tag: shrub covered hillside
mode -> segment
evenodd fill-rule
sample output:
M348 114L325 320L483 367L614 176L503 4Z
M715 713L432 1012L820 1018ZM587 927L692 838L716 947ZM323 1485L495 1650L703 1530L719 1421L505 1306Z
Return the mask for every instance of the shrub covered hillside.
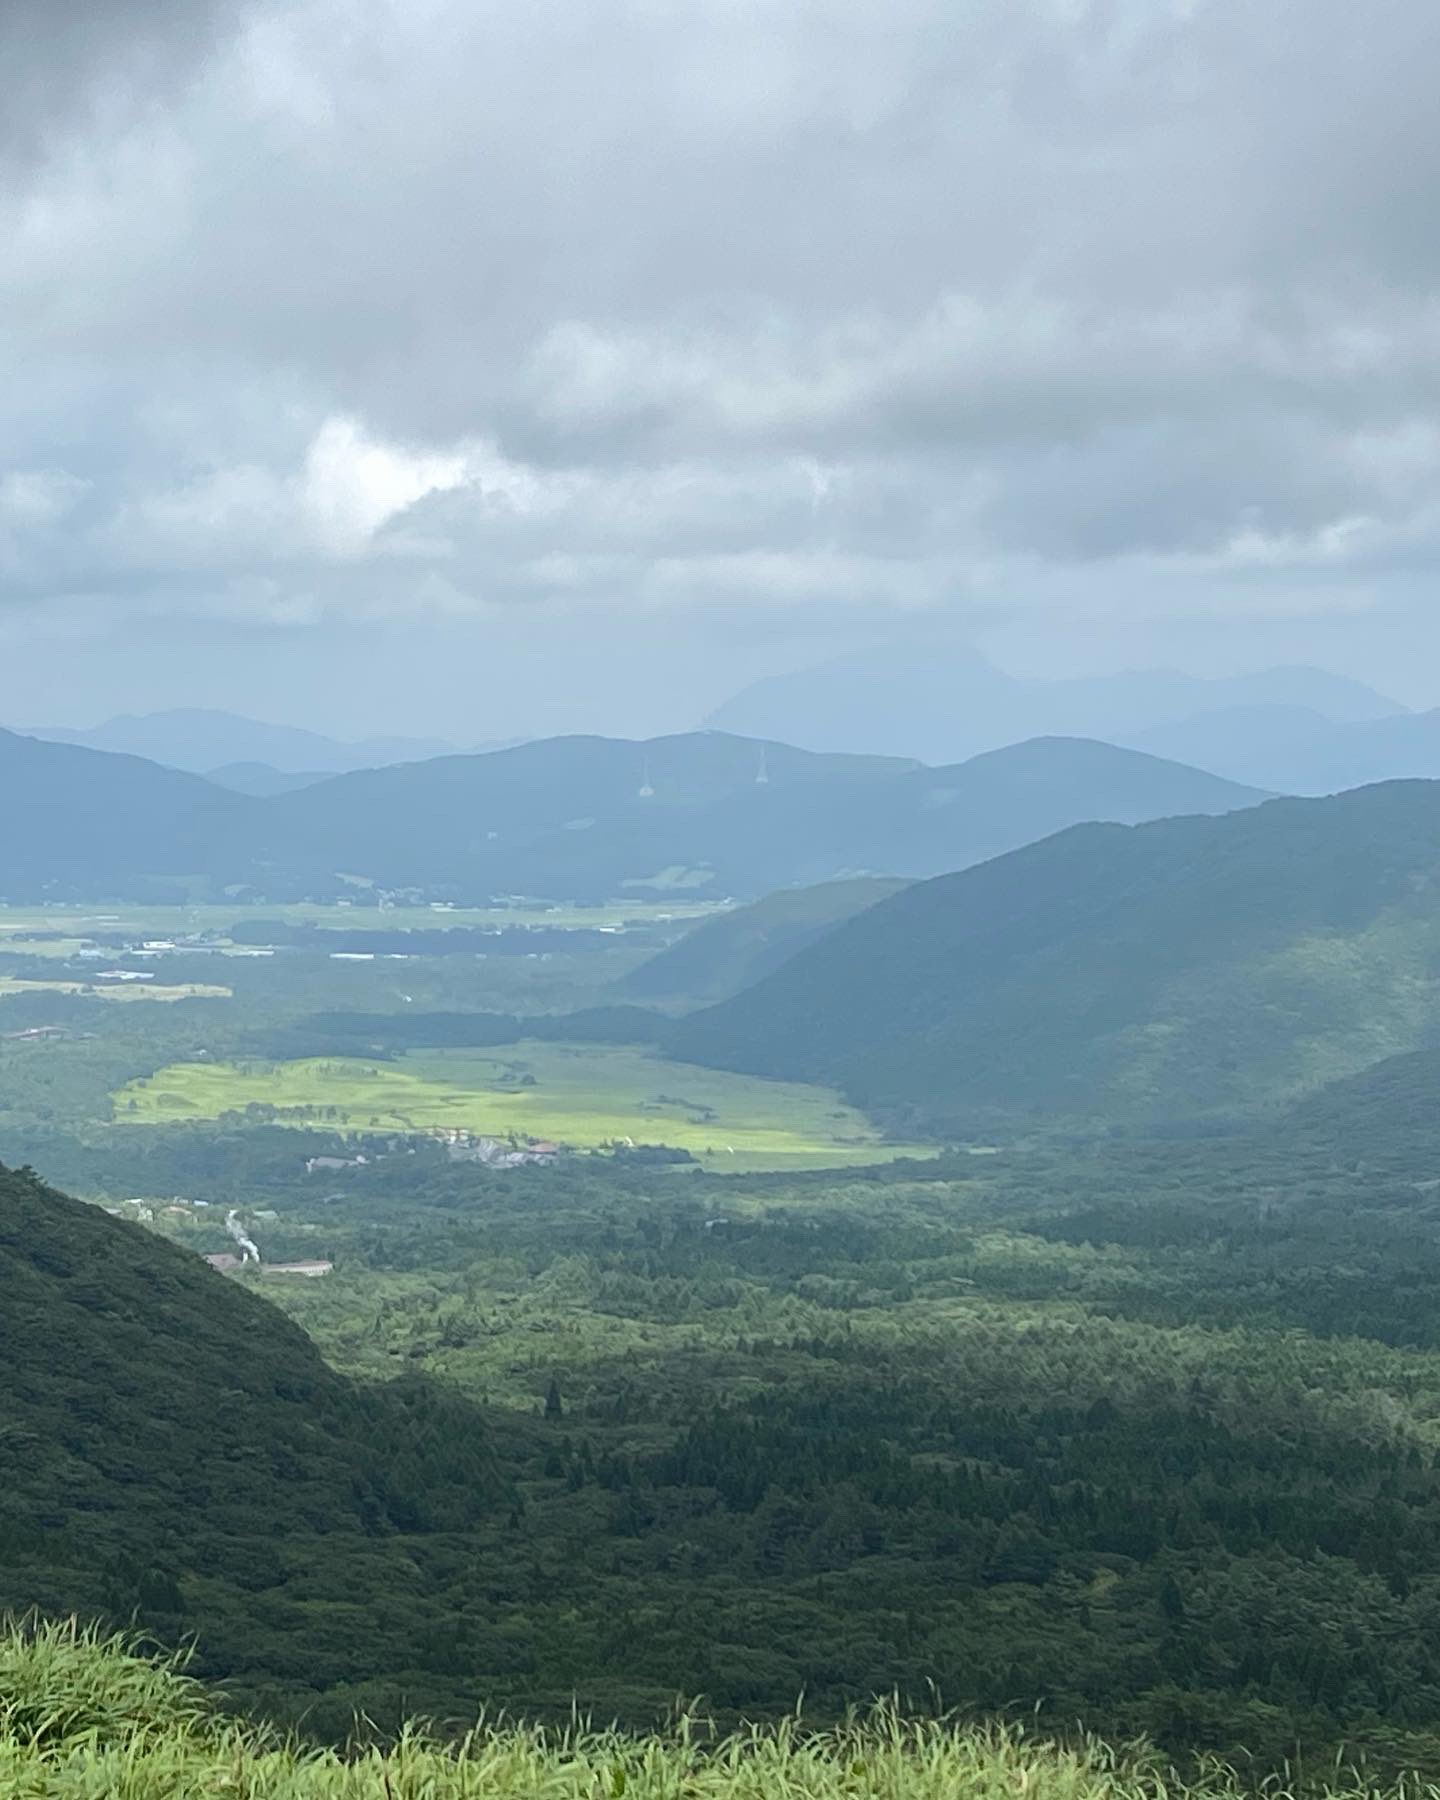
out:
M1245 1783L1218 1764L1187 1787L1140 1748L1117 1754L1090 1740L1070 1747L1029 1739L1013 1728L958 1728L944 1722L907 1723L883 1708L844 1726L812 1735L790 1723L714 1738L700 1721L681 1721L667 1737L634 1737L577 1726L555 1733L500 1724L445 1744L412 1727L387 1744L341 1750L306 1750L220 1717L175 1662L150 1661L127 1644L63 1624L10 1630L0 1642L0 1791L27 1800L171 1800L206 1795L264 1800L431 1800L484 1796L491 1800L806 1800L1073 1800L1236 1800ZM1415 1785L1374 1786L1330 1770L1309 1791L1356 1799L1426 1792Z

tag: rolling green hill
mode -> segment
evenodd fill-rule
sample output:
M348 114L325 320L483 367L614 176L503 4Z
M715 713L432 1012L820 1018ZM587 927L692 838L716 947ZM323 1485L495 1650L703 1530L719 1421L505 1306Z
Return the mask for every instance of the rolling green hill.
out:
M681 1022L670 1052L690 1060L838 1085L864 1106L962 1131L987 1118L1098 1115L1129 1121L1249 1108L1269 1097L1291 1095L1417 1046L1437 1019L1436 957L1440 957L1440 783L1393 783L1321 800L1279 801L1224 817L1172 819L1133 828L1082 826L955 876L915 885L852 920L743 994Z
M902 879L863 877L805 888L782 890L753 903L702 921L675 943L640 966L623 984L626 993L639 999L719 999L753 984L841 923L909 885Z

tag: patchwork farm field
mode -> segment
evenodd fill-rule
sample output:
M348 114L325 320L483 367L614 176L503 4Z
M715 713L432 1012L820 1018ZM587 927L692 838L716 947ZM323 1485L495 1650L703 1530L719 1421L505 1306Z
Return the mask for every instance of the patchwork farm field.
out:
M887 1143L867 1119L825 1088L724 1073L668 1061L635 1048L523 1042L486 1051L420 1051L390 1063L348 1058L172 1064L121 1089L113 1097L115 1121L150 1125L212 1120L258 1107L267 1121L359 1132L461 1130L480 1135L529 1137L585 1151L624 1141L686 1149L709 1169L735 1172L857 1166L909 1155L933 1156L933 1147Z

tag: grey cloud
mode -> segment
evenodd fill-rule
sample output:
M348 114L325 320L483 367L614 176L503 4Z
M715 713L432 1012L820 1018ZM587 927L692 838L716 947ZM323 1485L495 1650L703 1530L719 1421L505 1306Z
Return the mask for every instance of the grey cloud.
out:
M0 495L0 567L12 602L110 607L114 615L337 636L403 619L436 642L460 620L616 618L680 618L680 634L730 629L757 646L949 609L990 630L1001 616L1069 617L1095 580L1173 620L1265 607L1265 587L1328 618L1346 581L1366 607L1414 617L1394 573L1435 567L1440 446L1440 254L1428 214L1440 167L1440 127L1429 95L1440 17L1420 0L1281 0L1261 8L1234 0L704 0L680 10L629 0L298 0L67 9L11 0L0 38L19 72L12 153L25 155L0 197L8 256L0 274L0 427L14 462Z
M219 49L242 15L242 0L7 0L0 12L0 69L4 70L5 100L0 113L0 165L35 161L66 147L77 135L124 128L148 108L171 101L188 77Z

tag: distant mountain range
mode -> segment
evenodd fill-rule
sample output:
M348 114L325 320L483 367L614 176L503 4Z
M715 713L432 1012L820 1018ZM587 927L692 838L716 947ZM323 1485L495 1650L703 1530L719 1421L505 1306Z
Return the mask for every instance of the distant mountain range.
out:
M1194 764L1221 775L1291 794L1319 795L1395 778L1440 778L1440 710L1337 723L1311 708L1283 706L1233 707L1132 734L1113 734L1133 747Z
M264 765L284 773L335 773L427 758L452 752L456 746L443 740L380 736L349 744L302 728L265 723L223 711L203 709L177 709L144 715L121 715L91 729L36 727L26 729L26 736L141 757L200 775L235 765Z
M1357 681L1311 668L1277 668L1237 677L1207 680L1176 672L1144 671L1068 680L1040 681L1012 677L972 650L948 652L931 647L882 649L841 658L816 668L757 681L717 709L706 722L713 728L756 737L773 737L817 750L847 749L949 763L1036 736L1065 735L1134 743L1139 734L1234 709L1305 709L1329 721L1345 724L1387 718L1405 709ZM1256 782L1256 774L1227 771L1233 778Z
M1238 677L1209 680L1171 671L1141 671L1083 679L1039 681L1012 677L975 652L892 648L841 658L814 669L760 680L717 709L706 723L710 730L827 753L883 755L944 767L1039 736L1084 737L1137 749L1267 791L1316 795L1389 778L1440 777L1440 710L1415 715L1358 681L1310 668L1276 668ZM142 715L122 715L93 728L28 727L24 735L135 756L200 775L239 792L268 798L337 774L516 747L519 739L458 746L436 737L375 736L348 743L308 729L269 723L218 710L183 708Z
M257 802L217 787L201 777L141 759L0 731L0 899L173 896L179 876L199 879L212 866L217 847L227 841L242 843Z
M860 913L739 996L684 1019L666 1041L674 1053L702 1063L839 1085L853 1100L912 1126L918 1122L965 1134L995 1121L1062 1116L1145 1122L1244 1111L1423 1045L1440 1021L1440 783L1402 781L1317 800L1280 800L1218 818L1174 818L1130 828L1084 824L964 872L917 884Z
M322 771L286 771L260 762L240 762L204 771L209 782L232 791L262 798L299 790L330 778L329 773Z
M268 797L242 794L143 760L0 732L0 896L84 898L247 890L270 900L354 891L356 882L470 901L507 893L581 900L672 893L751 898L777 888L867 874L925 876L974 863L1083 819L1133 820L1251 806L1261 794L1192 769L1105 744L1051 740L1021 745L951 768L925 769L898 759L824 755L709 732L638 742L597 738L552 738L489 754L447 757L343 775Z

